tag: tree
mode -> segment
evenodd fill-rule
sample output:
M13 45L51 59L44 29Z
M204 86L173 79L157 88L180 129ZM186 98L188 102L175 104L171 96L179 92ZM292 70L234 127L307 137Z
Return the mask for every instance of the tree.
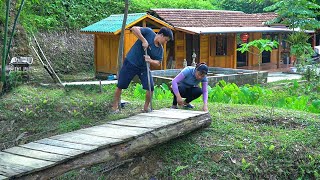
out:
M7 0L6 7L6 15L5 26L4 37L3 46L2 63L2 70L1 75L2 87L5 84L6 80L6 73L5 75L6 69L6 65L7 53L6 48L7 42L8 30L9 14L10 4L10 0Z
M306 34L308 30L315 30L320 28L320 22L316 19L317 15L315 12L320 9L319 5L314 3L307 0L283 0L263 9L266 11L273 11L279 15L272 20L267 22L267 24L280 23L285 25L294 31L289 36L287 41L290 45L290 53L296 56L297 60L298 61L294 63L304 63L313 53L313 51L310 43L308 43L309 36Z
M212 2L212 3L222 9L227 10L238 11L242 11L246 13L261 13L263 12L263 8L271 5L276 1L274 0L220 0L222 1L218 1Z
M118 56L118 68L117 79L119 76L122 65L124 50L124 36L125 30L127 19L128 14L129 4L128 0L125 0L124 16L123 19L121 31L119 43ZM119 99L118 109L121 109L121 99Z
M260 71L260 68L262 60L262 53L265 51L272 51L273 48L277 48L279 44L276 40L272 41L268 39L258 39L260 40L255 40L248 43L241 44L241 47L236 50L241 51L241 53L248 52L258 56L258 61L259 69ZM254 53L253 49L256 49L260 52L258 53Z
M278 46L278 42L274 40L275 41L268 40L270 39L258 39L260 40L255 40L248 43L241 44L241 47L236 50L241 51L241 53L248 52L258 56L258 62L259 70L260 71L261 70L262 54L265 51L272 51L273 48L277 48ZM259 81L258 77L259 72L258 73L257 74L257 78L256 82L258 83ZM259 53L254 53L254 49L257 49Z

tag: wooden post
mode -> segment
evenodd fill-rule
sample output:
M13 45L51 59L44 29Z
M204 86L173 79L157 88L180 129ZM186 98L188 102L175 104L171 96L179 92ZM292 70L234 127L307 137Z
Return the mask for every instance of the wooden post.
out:
M121 32L119 45L118 54L118 70L117 77L119 77L120 71L122 67L123 56L124 44L124 36L126 23L127 19L128 11L128 0L125 0L125 10L123 20ZM118 109L121 109L121 97L120 97L118 105Z

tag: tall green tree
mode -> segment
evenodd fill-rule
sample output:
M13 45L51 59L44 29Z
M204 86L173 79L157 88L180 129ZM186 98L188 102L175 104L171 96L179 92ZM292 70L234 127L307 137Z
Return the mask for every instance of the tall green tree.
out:
M263 9L266 11L273 11L279 15L272 20L268 22L268 24L279 23L283 24L287 26L294 31L290 34L287 41L290 45L290 53L295 56L296 56L297 60L295 63L299 63L304 64L308 58L310 58L314 51L313 50L310 43L308 43L309 36L305 33L308 33L307 30L315 30L320 28L320 22L316 19L320 6L313 2L306 0L281 0L272 5Z
M209 10L218 9L212 2L212 0L199 0L195 1L189 0L130 0L130 7L129 12L145 12L150 9L153 8L171 8L190 9L205 9Z
M270 24L275 23L279 23L287 25L290 29L301 28L299 29L306 30L312 30L320 28L320 24L318 20L315 19L317 15L317 13L316 13L320 8L318 4L311 2L307 0L282 0L274 4L263 9L266 11L272 11L278 14L278 15L279 16L268 22Z
M264 8L271 5L276 1L274 0L222 0L218 1L218 0L216 1L212 1L213 5L217 6L221 9L225 10L240 11L247 13L262 13Z

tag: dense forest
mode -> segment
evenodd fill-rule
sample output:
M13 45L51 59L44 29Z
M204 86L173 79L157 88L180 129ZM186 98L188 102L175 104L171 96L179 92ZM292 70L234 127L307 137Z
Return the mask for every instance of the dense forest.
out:
M124 12L124 1L118 0L67 0L69 1L61 0L48 0L44 1L38 0L26 0L23 10L21 14L20 21L24 28L29 32L39 30L52 30L79 29L89 24L107 17L112 14L120 14ZM201 0L197 1L185 0L178 0L174 1L168 0L129 0L129 13L145 12L152 8L174 8L197 9L220 10L234 10L249 13L263 12L263 8L272 4L275 0L268 0L264 1L260 0ZM2 25L5 19L5 0L2 0L0 6L1 11L0 18L0 24ZM16 1L11 1L12 8L11 9L11 15L15 14L22 0L18 0ZM14 20L12 16L10 20Z

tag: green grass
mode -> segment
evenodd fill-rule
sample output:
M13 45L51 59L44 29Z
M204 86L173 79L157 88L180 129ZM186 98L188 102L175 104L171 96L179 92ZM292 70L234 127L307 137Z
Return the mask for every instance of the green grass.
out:
M203 129L197 131L155 147L139 155L144 157L145 160L128 165L123 166L105 174L100 172L111 164L103 164L90 168L86 168L85 173L87 178L118 179L124 178L137 179L142 176L145 180L154 177L161 179L268 179L272 178L281 179L318 179L320 171L320 143L319 139L320 125L320 119L319 115L306 112L280 109L274 109L274 114L270 117L270 109L259 106L226 104L216 103L209 103L209 111L213 121L210 127ZM131 174L132 170L137 167L141 168L144 175L140 174L136 175ZM72 170L75 180L84 174L76 174ZM194 103L199 110L203 103ZM60 179L67 179L69 172Z
M163 146L158 147L151 152L156 154L163 159L165 168L157 175L162 178L171 177L175 179L184 179L186 173L193 178L190 179L208 179L212 178L227 179L264 179L274 177L278 179L301 178L305 179L312 178L319 178L320 153L319 130L320 119L317 115L292 111L284 112L280 110L276 110L276 114L270 119L267 110L262 110L254 106L215 104L210 104L210 111L213 121L209 129L208 128L170 142ZM234 115L230 119L230 114L238 114ZM179 167L185 167L181 171ZM179 168L179 172L175 171Z
M143 178L148 179L155 177L159 179L293 179L319 179L320 169L320 115L303 111L278 108L260 105L228 104L209 102L209 112L213 120L211 126L189 134L153 148L142 154L145 160L141 162L135 162L128 166L123 166L105 174L100 171L106 168L107 164L102 164L79 171L73 171L62 176L58 179L77 179L84 176L89 179L112 179L131 178L136 179L141 178L141 174L135 175L130 174L133 168L140 166L143 171ZM143 106L144 100L133 96L135 87L131 85L128 90L124 90L122 98L130 102L120 114L115 115L111 114L109 105L112 101L115 85L104 86L101 94L99 86L69 86L65 88L22 85L15 88L10 92L1 97L0 106L1 131L0 141L3 148L66 132L104 123L123 118L139 113ZM154 109L169 107L172 101L172 96L162 99L154 99L153 104ZM202 100L193 102L197 111L202 109ZM299 90L298 94L311 93L307 88L303 90ZM288 92L288 87L284 86L277 92Z
M45 133L48 136L59 133L71 131L82 128L107 122L113 120L129 116L139 112L138 108L136 107L142 104L131 103L128 110L126 108L121 115L110 114L110 106L113 96L115 85L103 86L101 94L99 86L83 86L79 87L73 86L68 86L64 89L58 87L22 85L15 88L10 92L1 97L0 106L1 131L0 142L0 148L3 148L14 145L19 142L26 142L41 138ZM17 137L24 133L28 134L17 142L15 142Z

